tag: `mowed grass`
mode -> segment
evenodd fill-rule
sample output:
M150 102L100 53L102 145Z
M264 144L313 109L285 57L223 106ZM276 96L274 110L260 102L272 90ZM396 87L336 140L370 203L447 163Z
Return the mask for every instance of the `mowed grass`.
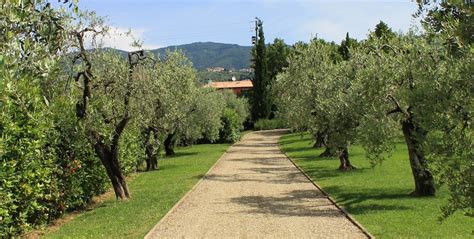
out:
M408 159L406 147L402 141L396 145L396 150L391 158L372 169L362 147L354 146L349 149L351 163L359 169L352 172L341 172L337 170L340 161L336 158L321 158L317 157L323 149L312 149L313 142L308 134L287 134L280 139L281 148L319 185L327 192L373 235L378 238L474 238L473 232L474 228L474 219L457 213L440 223L437 219L440 215L440 206L447 202L448 192L445 187L438 188L437 197L413 197L408 194L414 190L413 179Z
M46 235L45 238L143 238L146 234L173 206L177 202L198 182L229 146L228 144L214 144L210 145L195 145L191 147L178 149L175 156L165 158L159 161L159 170L150 172L139 173L128 183L132 196L129 201L117 202L114 197L107 200L97 208L80 214L71 221L61 226L58 230Z

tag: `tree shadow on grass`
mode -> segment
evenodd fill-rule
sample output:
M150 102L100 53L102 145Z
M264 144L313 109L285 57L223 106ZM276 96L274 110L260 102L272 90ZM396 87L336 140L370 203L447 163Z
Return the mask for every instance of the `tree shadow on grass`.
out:
M347 173L346 172L342 172L336 169L327 169L315 168L313 169L305 169L305 173L308 175L317 182L319 180L341 176L341 174Z
M280 145L287 145L295 143L298 143L305 139L303 139L297 138L299 139L284 139L279 142ZM311 141L312 142L307 145L312 145L312 143L315 143Z
M364 174L367 170L371 170L371 168L365 168L357 167L357 165L354 166L357 168L350 171L339 171L336 165L334 168L320 167L313 165L310 166L307 166L303 168L304 172L312 178L317 182L321 180L337 177L343 177L351 175L351 176L357 174Z
M316 150L310 147L312 146L302 146L304 147L299 147L285 148L283 151L288 154L289 153L297 152L302 154L308 152L314 152L315 155L313 156L317 157L318 155L318 153L314 151Z
M304 171L304 172L317 181L319 180L336 177L341 177L358 174L363 174L373 169L373 168L365 166L366 167L362 167L358 165L353 165L355 169L348 171L342 171L338 170L339 164L339 159L332 157L295 157L296 164L297 162ZM323 164L319 164L320 161ZM328 164L329 161L332 164Z
M199 174L194 176L190 177L193 179L201 179L206 175L204 174Z
M286 150L282 150L285 152L297 152L299 156L295 156L291 157L292 159L306 161L316 161L333 160L338 160L338 157L336 156L327 157L319 156L322 152L322 150L316 151L312 149L308 149L304 147L300 147L298 148L294 148ZM358 153L350 152L349 153L349 160L350 160L355 157L363 156L363 153L357 152ZM310 154L305 152L311 152Z
M328 193L335 196L337 203L341 205L352 214L364 214L375 211L402 210L410 210L414 208L406 205L393 205L393 203L383 202L387 200L408 199L415 199L414 197L410 196L408 192L402 189L395 189L389 190L385 189L382 191L378 188L362 188L364 189L357 188L350 190L337 186L330 186L322 188ZM363 202L370 201L370 204Z
M175 152L175 154L168 156L163 157L163 159L173 159L187 156L196 155L199 153L195 152L181 152L177 151L179 152Z
M326 161L334 161L339 162L339 159L338 159L334 157L296 157L294 158L298 161L305 162L314 162L319 161L317 162Z
M187 167L184 165L179 165L167 163L168 164L160 164L160 159L158 162L158 169L156 170L144 171L147 173L161 173L161 171L179 167Z

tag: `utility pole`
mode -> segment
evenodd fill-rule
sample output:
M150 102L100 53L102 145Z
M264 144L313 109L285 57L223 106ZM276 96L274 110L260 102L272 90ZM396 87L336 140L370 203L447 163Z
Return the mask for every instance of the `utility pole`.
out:
M257 17L255 17L255 36L252 36L252 44L255 45L257 44L258 40L258 33L259 27L261 23L261 20Z
M256 47L258 43L258 34L259 28L261 25L261 20L257 17L255 17L255 22L254 20L255 26L255 36L252 36L252 45L254 45ZM252 56L251 62L252 61L254 64L256 59L255 60Z

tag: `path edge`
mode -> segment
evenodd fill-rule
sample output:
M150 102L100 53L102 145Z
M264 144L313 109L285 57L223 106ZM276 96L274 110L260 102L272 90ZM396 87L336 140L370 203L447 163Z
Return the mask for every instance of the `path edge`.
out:
M174 205L155 225L144 237L144 239L151 239L154 233L153 233L157 228L165 219L169 217L169 215L177 209L182 203L186 198L188 198L191 193L196 190L197 187L206 179L208 175L222 160L227 153L230 148L236 144L231 144L226 150L219 158L209 169L204 175L178 202L177 201Z
M279 137L277 144L279 149L292 164L310 181L317 189L321 191L326 198L337 208L340 210L349 221L362 231L362 233L366 235L369 239L371 239L375 238L373 235L358 222L354 219L352 215L346 211L343 207L339 206L333 198L325 191L303 170L292 160L286 152L282 150L280 143L280 139L284 134Z

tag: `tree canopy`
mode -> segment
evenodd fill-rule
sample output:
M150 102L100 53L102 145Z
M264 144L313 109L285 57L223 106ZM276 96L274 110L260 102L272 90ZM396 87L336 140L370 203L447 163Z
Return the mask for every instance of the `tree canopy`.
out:
M347 146L356 142L363 145L374 166L389 156L395 141L402 136L407 145L410 162L415 184L413 195L424 196L434 196L436 189L435 183L447 183L451 192L451 198L444 211L446 216L458 208L470 214L469 203L472 196L468 192L472 186L468 181L468 176L471 166L472 151L468 145L472 143L472 97L472 73L472 52L468 49L459 49L456 55L450 54L450 46L445 44L443 36L419 35L412 32L398 36L379 23L376 30L385 29L371 34L367 40L348 48L350 55L345 51L339 51L345 61L334 59L334 47L324 41L314 40L307 45L297 46L289 58L289 67L277 77L276 89L281 96L278 102L280 115L295 129L308 130L324 134L327 147L336 152L341 160L340 169L346 170L354 168L348 161Z

